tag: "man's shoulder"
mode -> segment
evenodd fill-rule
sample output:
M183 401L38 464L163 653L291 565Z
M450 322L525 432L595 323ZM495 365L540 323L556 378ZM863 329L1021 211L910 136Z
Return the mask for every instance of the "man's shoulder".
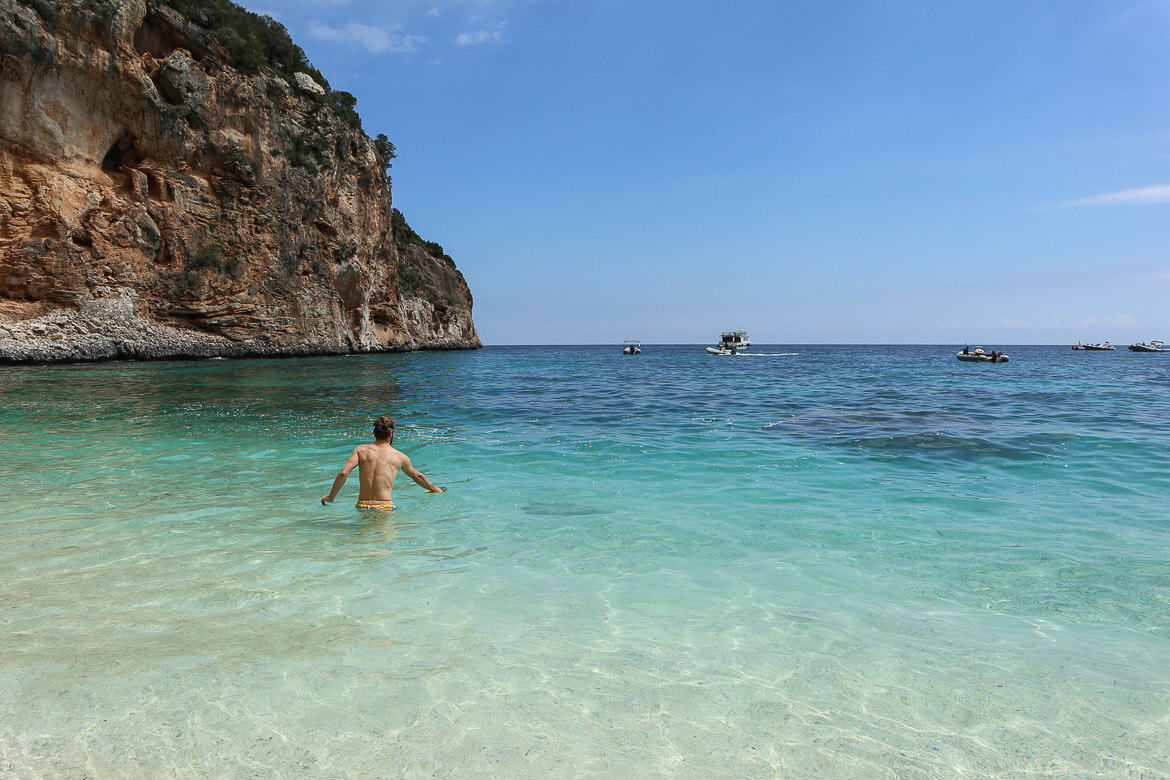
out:
M404 453L390 445L375 443L365 443L358 446L357 451L370 454L385 460L404 461L409 459Z
M360 457L376 457L382 452L382 448L374 443L363 443L356 446L354 450L354 454Z
M407 455L401 451L391 446L383 453L382 457L387 461L400 467L410 463L409 459Z

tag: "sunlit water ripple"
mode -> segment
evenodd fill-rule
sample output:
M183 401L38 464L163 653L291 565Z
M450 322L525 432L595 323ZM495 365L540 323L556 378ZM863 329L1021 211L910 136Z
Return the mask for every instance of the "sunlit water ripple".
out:
M0 477L9 495L0 525L0 774L19 776L153 776L860 777L1170 777L1170 531L1170 358L1015 346L1010 364L963 365L948 347L756 347L760 355L708 357L698 347L647 347L641 356L622 356L619 347L497 347L474 352L308 359L6 368L0 375ZM398 444L446 493L432 496L400 480L397 513L373 516L352 510L356 479L332 508L317 504L347 454L380 412L398 417Z

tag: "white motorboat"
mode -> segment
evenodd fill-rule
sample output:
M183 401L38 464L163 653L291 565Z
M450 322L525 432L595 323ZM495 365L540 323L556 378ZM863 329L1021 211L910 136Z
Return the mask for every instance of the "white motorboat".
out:
M957 353L957 357L960 361L973 362L1009 362L1009 356L1001 352L994 351L986 351L983 346L969 347L965 346L961 351Z
M739 352L750 347L750 340L747 333L743 328L737 330L722 333L718 346L714 347L706 347L706 353L714 355L732 355L739 354Z
M623 354L632 355L641 354L641 343L637 340L627 340L623 342Z
M1115 348L1109 341L1099 343L1093 343L1085 344L1078 342L1078 344L1072 347L1073 350L1094 351L1108 351L1115 350Z
M1143 343L1131 344L1128 349L1135 352L1170 352L1170 348L1167 348L1162 341L1157 340L1153 340L1147 343Z

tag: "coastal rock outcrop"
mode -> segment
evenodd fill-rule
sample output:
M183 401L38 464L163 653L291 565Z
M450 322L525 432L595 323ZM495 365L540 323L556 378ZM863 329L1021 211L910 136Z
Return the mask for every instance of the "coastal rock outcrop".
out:
M332 92L308 71L286 77L272 68L238 69L221 38L158 0L0 0L0 362L34 362L88 359L315 354L479 347L469 288L439 245L420 240L392 209L385 151L362 131L350 95Z

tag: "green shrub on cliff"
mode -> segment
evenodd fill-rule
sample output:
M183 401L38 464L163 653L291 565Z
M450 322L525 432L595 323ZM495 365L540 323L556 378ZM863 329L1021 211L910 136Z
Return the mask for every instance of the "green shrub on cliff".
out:
M201 298L205 290L203 279L198 272L185 270L172 275L172 282L175 292L182 297L188 297Z
M432 257L443 261L452 267L455 265L453 259L445 253L442 246L436 242L424 240L411 228L400 211L395 207L392 211L392 227L394 242L399 249L405 249L410 246L418 246L427 254Z
M218 272L223 270L223 262L218 245L212 244L203 247L194 253L188 260L185 265L185 270L192 271L196 271L206 269Z
M414 292L418 288L426 286L429 280L418 265L414 264L408 264L401 267L398 274L398 281L401 288Z
M237 280L243 278L246 268L244 262L237 254L225 259L222 255L220 247L216 244L210 244L201 248L189 257L184 267L184 273L189 274L205 270L223 274Z
M350 93L343 91L333 91L329 93L329 101L337 114L346 124L355 129L361 129L361 124L360 117L355 109L356 103L356 98Z

